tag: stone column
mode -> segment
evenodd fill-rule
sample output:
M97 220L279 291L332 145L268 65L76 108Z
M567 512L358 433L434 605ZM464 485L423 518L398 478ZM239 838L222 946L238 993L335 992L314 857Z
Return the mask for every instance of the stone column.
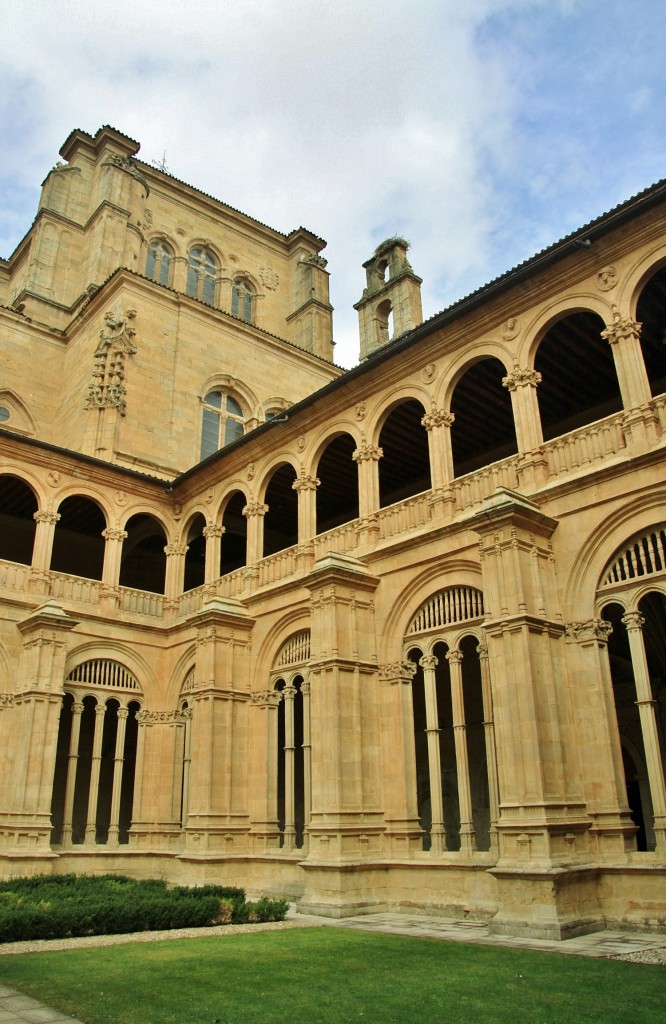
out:
M421 422L428 433L432 494L432 506L441 508L444 513L452 514L454 507L454 497L451 489L454 473L451 438L451 427L455 419L455 415L443 409L439 409L433 404L430 412L422 417Z
M363 434L362 439L352 455L358 466L359 512L359 539L361 544L366 543L371 544L377 539L379 531L377 516L380 506L378 462L383 455L383 449L369 443Z
M463 656L459 650L452 650L445 655L450 666L453 725L456 759L460 816L460 830L461 852L469 856L475 848L475 832L473 822L472 805L465 717L462 672L461 664Z
M657 852L666 854L666 784L664 776L664 766L660 748L658 727L655 711L656 703L653 696L642 631L645 620L640 611L626 613L622 620L628 632L632 664L636 686L637 699L646 758L646 764L654 817L654 828Z
M250 567L263 558L263 519L268 510L267 504L251 500L244 506L242 513L247 519L247 566Z
M499 815L499 794L492 693L487 643L481 642L477 648L480 664L485 737L490 809L490 849L496 853L498 849L497 826Z
M386 838L389 851L396 856L408 856L421 848L422 832L419 821L417 801L417 784L412 693L412 685L417 666L409 660L380 666L380 677L383 683L381 705L383 775L386 782Z
M309 826L311 810L311 744L310 721L310 682L304 679L301 685L303 720L303 759L304 795L303 855L307 855L309 843Z
M436 671L438 660L435 656L423 656L419 663L423 670L426 714L426 721L431 809L431 851L435 854L441 854L446 848L440 748L440 733L437 704Z
M138 729L132 823L129 838L130 847L137 849L179 851L182 846L182 829L188 792L188 757L189 742L187 726L192 710L174 711L156 711L141 709L136 715Z
M4 708L3 715L11 716L5 735L11 736L11 743L4 753L3 771L6 781L6 802L0 813L0 829L3 847L14 854L13 873L28 873L35 870L35 857L50 856L51 806L60 713L62 704L67 635L79 623L68 616L55 601L48 601L17 625L23 639L12 706ZM23 852L30 859L23 865L19 857Z
M502 385L510 391L518 451L520 456L519 473L521 484L530 489L536 489L546 482L548 475L547 460L543 451L543 435L537 396L537 387L542 379L541 373L529 368L520 368L516 363L512 371L502 378Z
M205 566L205 584L211 583L220 576L221 548L221 539L225 531L225 527L209 522L203 530L203 535L206 541Z
M123 541L128 537L127 532L117 527L109 527L102 531L102 535L105 540L104 562L103 566L101 596L107 607L117 607L120 595L118 590Z
M99 786L101 763L101 754L105 714L107 709L105 704L97 704L95 708L95 718L91 765L90 783L84 842L88 844L95 844L96 840L97 814L97 807L99 795Z
M72 721L68 759L61 842L62 847L70 845L72 836L73 808L78 760L81 720L84 707L83 703L75 701L72 706Z
M114 760L114 765L110 819L108 834L108 845L118 845L121 787L124 768L124 749L127 719L130 711L125 707L120 707L117 712L117 727Z
M622 317L617 306L613 304L613 322L601 333L601 337L607 340L611 346L625 413L624 422L627 443L634 448L645 449L653 446L659 438L658 418L650 404L651 400L651 391L640 344L640 336L642 325L628 317Z
M583 784L588 795L587 809L592 822L591 833L597 844L599 857L615 862L635 847L636 826L632 822L628 807L622 754L607 647L612 627L610 623L596 618L582 622L574 622L566 627L566 641L568 646L571 687L576 706L577 728L580 738Z
M183 592L185 557L189 548L187 544L178 542L165 545L164 550L166 555L165 596L166 600L174 602Z
M35 538L33 547L32 566L28 584L28 588L31 593L48 593L48 572L50 567L55 527L61 517L59 513L48 510L38 510L33 515L36 524Z
M294 774L295 747L294 738L294 702L296 691L292 685L286 685L282 691L282 698L284 702L284 718L285 728L284 751L284 804L285 812L284 835L284 849L290 851L295 848L295 807Z
M298 492L298 545L297 558L300 568L307 572L312 566L313 550L313 539L316 534L316 489L321 484L318 478L306 475L302 469L300 475L293 481L292 488Z

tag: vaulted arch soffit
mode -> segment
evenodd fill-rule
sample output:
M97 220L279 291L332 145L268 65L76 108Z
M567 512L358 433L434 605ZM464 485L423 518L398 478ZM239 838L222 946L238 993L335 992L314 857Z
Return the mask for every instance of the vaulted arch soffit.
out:
M14 466L10 464L4 465L0 474L0 484L3 477L13 477L19 480L32 490L39 510L44 510L49 503L53 502L54 506L56 501L60 499L54 499L52 492L46 492L44 485L44 481L29 469L23 466Z
M666 263L666 244L656 245L637 262L622 278L617 300L621 314L625 309L632 318L636 318L638 304L643 290L653 275L663 268Z
M353 421L336 420L335 427L331 428L330 424L323 428L311 440L310 449L305 466L305 472L316 476L321 459L329 445L340 437L349 436L356 446L360 443L362 435L359 424Z
M138 502L135 504L124 508L120 524L120 529L126 529L128 523L133 516L144 514L154 520L163 528L167 541L172 541L174 532L174 526L160 510L156 510L154 505L143 503L145 502Z
M57 496L53 498L53 507L57 512L61 511L61 506L68 498L75 497L88 500L98 506L105 520L106 526L109 526L113 521L113 514L109 507L108 498L104 493L99 491L95 488L88 485L81 486L80 481L75 483L58 491Z

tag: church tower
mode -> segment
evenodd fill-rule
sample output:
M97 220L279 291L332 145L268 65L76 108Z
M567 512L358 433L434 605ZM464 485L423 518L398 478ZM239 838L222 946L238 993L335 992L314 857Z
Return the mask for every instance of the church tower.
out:
M409 243L401 237L392 237L383 242L368 261L362 265L366 271L367 283L360 301L353 306L358 311L360 336L360 357L362 362L378 348L416 326L422 322L422 311L420 287L423 280L415 275L407 257Z

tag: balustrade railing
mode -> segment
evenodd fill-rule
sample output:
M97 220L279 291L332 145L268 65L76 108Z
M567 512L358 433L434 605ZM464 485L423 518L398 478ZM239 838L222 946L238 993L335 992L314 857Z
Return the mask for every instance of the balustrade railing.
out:
M257 586L267 585L287 578L295 573L298 568L297 556L298 546L292 546L260 560L257 564L259 574L256 582Z
M99 602L100 592L102 585L100 581L49 570L45 575L48 580L49 597L68 602L82 604L95 604Z
M518 474L519 456L516 455L458 478L453 481L451 485L456 511L461 512L480 504L488 498L497 487L505 487L515 491L519 486L519 478Z
M125 612L153 617L159 617L163 615L165 599L163 595L155 593L131 589L124 587L119 587L120 602L119 600L120 609Z
M31 571L31 567L27 565L3 560L0 560L0 589L7 589L15 591L25 592L27 586L27 582Z
M347 554L354 550L358 545L357 527L359 519L355 519L317 536L313 540L315 561L330 553Z
M624 413L617 413L612 416L579 429L548 442L543 446L547 459L549 476L555 477L584 468L621 452L626 446L622 422Z
M398 534L421 527L429 521L430 513L429 499L431 492L427 491L414 496L380 510L377 515L380 540L388 539Z

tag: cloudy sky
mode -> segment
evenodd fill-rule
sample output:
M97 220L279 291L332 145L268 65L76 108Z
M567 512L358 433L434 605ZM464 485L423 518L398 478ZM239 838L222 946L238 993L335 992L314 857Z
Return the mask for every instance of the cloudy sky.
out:
M413 269L423 278L424 315L428 317L666 174L666 4L658 0L350 0L19 0L0 0L0 138L0 255L8 257L33 220L40 185L73 127L91 132L108 123L141 142L140 157L147 162L163 159L172 174L284 232L302 224L327 239L338 363L349 367L358 360L357 320L352 305L361 295L365 277L361 265L384 238L398 233L410 240Z

